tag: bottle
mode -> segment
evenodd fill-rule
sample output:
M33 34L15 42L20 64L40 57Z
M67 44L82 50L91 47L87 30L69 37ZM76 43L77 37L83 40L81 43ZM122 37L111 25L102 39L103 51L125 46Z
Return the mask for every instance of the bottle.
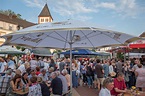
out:
M22 91L25 92L25 85L23 85Z

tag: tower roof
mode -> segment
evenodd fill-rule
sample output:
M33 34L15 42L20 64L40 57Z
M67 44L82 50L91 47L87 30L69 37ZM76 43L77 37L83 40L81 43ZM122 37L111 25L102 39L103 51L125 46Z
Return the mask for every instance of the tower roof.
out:
M46 3L45 5L38 17L48 17L49 16L53 19L48 8L47 4Z

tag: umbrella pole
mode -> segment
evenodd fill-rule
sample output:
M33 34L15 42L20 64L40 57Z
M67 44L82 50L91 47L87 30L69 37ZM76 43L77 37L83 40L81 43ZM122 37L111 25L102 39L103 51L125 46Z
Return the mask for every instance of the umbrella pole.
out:
M124 62L126 62L126 49L124 49Z
M70 31L70 43L69 41L70 49L70 96L72 96L72 43L73 45L72 38L73 38L72 35L72 31Z

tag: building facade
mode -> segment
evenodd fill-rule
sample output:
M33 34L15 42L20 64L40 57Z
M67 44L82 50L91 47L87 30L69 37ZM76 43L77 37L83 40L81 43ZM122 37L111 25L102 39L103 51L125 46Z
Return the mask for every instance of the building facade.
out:
M5 15L0 13L0 36L2 36L16 31L27 27L35 25L35 24L22 19L17 18L17 16L11 14L9 15ZM2 45L4 43L5 39L0 38L0 45Z

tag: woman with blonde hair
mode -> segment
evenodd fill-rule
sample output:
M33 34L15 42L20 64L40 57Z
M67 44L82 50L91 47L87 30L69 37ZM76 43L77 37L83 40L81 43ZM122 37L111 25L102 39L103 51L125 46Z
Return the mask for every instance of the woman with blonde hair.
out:
M77 76L78 74L77 73L78 65L74 59L72 61L72 83L73 87L77 88L78 86L78 80Z
M78 66L77 62L73 59L72 62L72 70L77 70Z

